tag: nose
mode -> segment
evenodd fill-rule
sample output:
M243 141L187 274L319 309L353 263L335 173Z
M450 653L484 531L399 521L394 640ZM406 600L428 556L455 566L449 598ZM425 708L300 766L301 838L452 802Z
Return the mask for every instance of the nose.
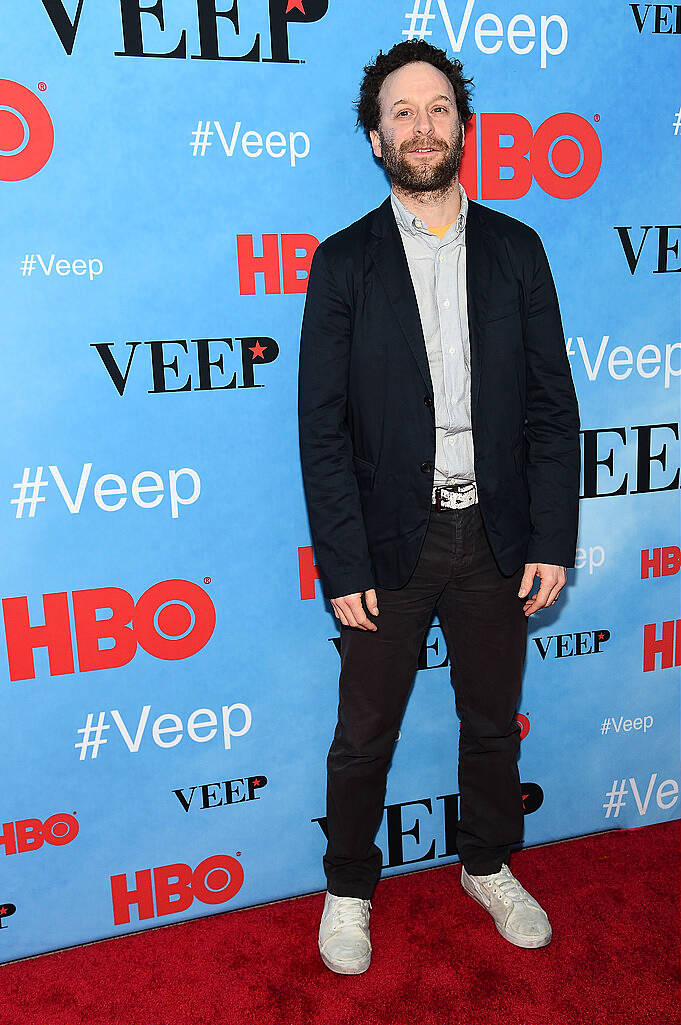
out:
M415 119L414 130L420 134L429 134L432 130L432 123L430 117L426 111L423 110L418 112Z

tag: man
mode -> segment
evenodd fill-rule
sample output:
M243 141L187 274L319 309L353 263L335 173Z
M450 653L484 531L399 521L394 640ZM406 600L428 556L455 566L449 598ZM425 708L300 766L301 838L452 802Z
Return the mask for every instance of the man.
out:
M523 223L469 200L457 178L470 110L470 84L460 64L422 40L399 43L365 68L357 115L392 184L391 195L378 208L319 245L311 265L301 337L299 392L301 457L313 542L324 589L342 626L339 717L327 762L328 845L324 860L328 888L319 933L319 951L326 966L342 975L364 972L370 964L369 908L381 868L381 851L373 842L382 817L388 768L425 633L436 607L449 651L460 728L458 849L463 889L490 912L501 935L520 947L541 947L552 939L547 915L507 868L510 848L522 840L523 810L517 763L520 730L516 719L529 616L555 603L575 557L579 482L579 419L552 275L538 234Z

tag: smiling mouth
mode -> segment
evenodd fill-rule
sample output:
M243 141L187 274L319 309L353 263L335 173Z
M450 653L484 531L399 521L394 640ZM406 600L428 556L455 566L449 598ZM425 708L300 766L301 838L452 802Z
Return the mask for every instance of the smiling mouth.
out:
M419 148L408 151L412 153L422 154L429 153L440 152L439 148L428 147L426 148Z

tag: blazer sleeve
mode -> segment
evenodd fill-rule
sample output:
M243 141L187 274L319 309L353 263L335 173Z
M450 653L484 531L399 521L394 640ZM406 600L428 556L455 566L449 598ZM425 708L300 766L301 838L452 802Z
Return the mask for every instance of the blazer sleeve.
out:
M530 506L531 533L526 558L527 563L539 562L569 567L575 564L578 524L580 469L580 426L577 400L568 359L556 291L545 250L537 233L533 231L533 256L527 292L527 319L524 339L526 362L526 467Z
M298 401L301 464L316 562L326 597L334 598L375 587L353 458L353 447L347 420L347 399L350 359L352 323L351 299L338 285L322 243L315 251L310 270L301 332Z

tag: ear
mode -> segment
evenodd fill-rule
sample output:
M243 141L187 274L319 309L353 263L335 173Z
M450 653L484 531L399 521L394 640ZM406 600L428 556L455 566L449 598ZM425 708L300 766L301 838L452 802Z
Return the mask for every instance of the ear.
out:
M370 139L372 148L374 155L378 158L382 158L382 153L379 135L376 130L370 130Z

